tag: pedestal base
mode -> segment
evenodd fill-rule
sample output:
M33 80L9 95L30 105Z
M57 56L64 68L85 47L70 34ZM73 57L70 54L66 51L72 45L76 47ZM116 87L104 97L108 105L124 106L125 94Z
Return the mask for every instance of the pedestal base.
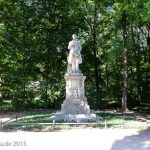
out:
M102 118L93 113L90 112L90 107L88 104L87 100L85 96L84 83L86 77L81 73L67 73L69 74L65 74L66 86L66 97L61 106L61 111L56 113L56 114L50 117L51 120L61 121L70 122L82 122L95 121L101 119L103 119Z
M51 116L50 119L51 120L59 121L70 122L91 122L99 120L102 120L103 118L98 116L94 113L84 114L67 114L60 112L56 112L56 114Z
M70 100L65 100L61 106L61 112L64 114L90 114L90 108L88 104L86 98L85 100L83 99L72 99Z

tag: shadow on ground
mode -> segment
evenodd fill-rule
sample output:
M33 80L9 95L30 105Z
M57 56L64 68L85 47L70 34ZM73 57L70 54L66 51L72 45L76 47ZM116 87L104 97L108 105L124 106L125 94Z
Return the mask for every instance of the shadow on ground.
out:
M150 130L146 130L148 131L142 131L135 135L129 136L127 136L120 140L116 141L115 142L112 146L113 147L109 150L150 150Z

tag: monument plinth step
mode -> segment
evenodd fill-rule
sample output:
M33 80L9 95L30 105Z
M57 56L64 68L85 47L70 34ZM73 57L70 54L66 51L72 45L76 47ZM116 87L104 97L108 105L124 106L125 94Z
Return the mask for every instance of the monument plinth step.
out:
M87 122L101 120L104 118L98 116L94 113L84 114L66 114L61 112L57 112L56 114L50 117L50 120L60 121L69 122Z

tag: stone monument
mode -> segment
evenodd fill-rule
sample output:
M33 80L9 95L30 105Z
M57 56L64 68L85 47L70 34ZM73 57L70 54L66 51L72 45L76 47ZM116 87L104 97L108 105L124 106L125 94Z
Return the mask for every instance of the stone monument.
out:
M74 33L72 36L73 40L69 42L68 49L70 50L69 54L67 58L68 65L67 67L67 71L64 77L66 81L66 98L61 106L61 111L56 113L55 115L51 116L50 120L55 119L57 122L58 120L67 121L79 122L88 121L93 121L99 119L99 117L95 114L90 112L90 107L87 102L87 100L85 97L84 80L85 82L86 77L81 72L79 68L79 64L83 63L82 62L81 52L82 48L81 49L80 41L77 40L77 37Z

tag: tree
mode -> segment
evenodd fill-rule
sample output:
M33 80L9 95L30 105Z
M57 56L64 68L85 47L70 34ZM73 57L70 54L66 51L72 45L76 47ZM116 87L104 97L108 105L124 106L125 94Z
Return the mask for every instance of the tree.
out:
M128 110L127 106L127 102L128 86L128 55L127 40L128 40L127 37L127 15L126 11L123 11L122 14L121 22L122 22L123 38L123 45L124 49L123 52L123 56L124 72L124 83L123 87L122 102L122 109L123 111L127 111Z

